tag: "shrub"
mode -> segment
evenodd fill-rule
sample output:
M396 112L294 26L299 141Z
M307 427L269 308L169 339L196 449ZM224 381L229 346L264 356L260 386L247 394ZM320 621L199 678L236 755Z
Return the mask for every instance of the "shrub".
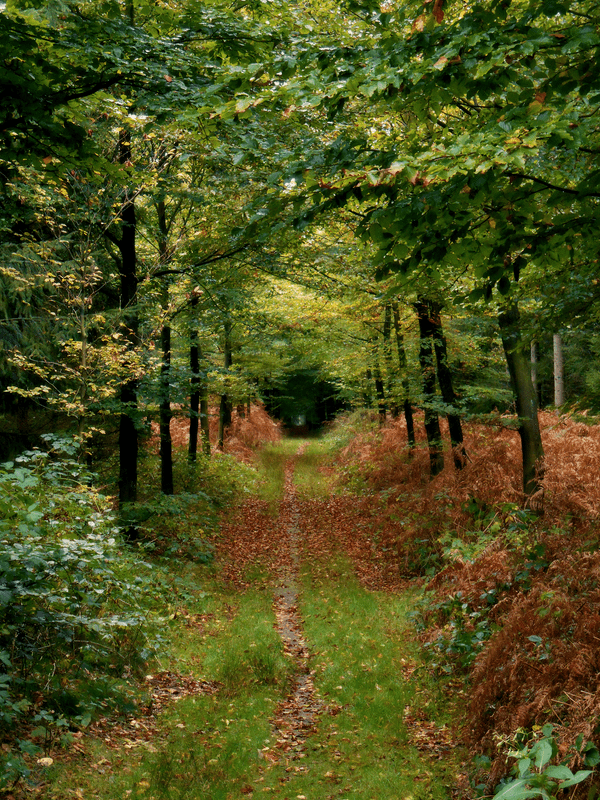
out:
M72 724L87 725L95 709L105 702L89 686L99 680L110 695L109 686L141 666L152 650L147 627L148 611L142 608L150 567L121 546L108 500L92 486L93 476L74 459L78 448L69 440L46 436L48 451L32 450L0 466L0 727L6 729L20 721L34 722L33 737L45 744ZM6 780L14 773L16 760L11 756L6 765Z

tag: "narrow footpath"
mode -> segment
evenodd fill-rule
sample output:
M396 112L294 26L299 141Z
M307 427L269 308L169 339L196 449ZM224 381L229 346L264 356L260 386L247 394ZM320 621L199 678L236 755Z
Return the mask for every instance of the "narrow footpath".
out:
M276 738L275 753L280 752L286 760L297 759L304 756L306 738L313 732L319 714L323 709L323 702L316 696L313 678L309 663L309 649L303 633L303 623L299 610L299 552L303 532L301 526L301 512L293 479L294 463L287 461L284 480L284 494L280 507L278 521L284 542L283 555L277 569L278 584L275 590L274 606L277 623L276 628L283 642L285 654L294 660L296 666L292 691L277 708L274 723Z
M246 505L223 545L228 561L225 571L238 585L262 563L270 576L264 587L273 592L276 626L286 657L294 661L291 689L277 705L271 720L273 738L259 750L259 777L249 783L245 793L287 800L352 800L393 800L465 797L464 776L457 772L455 742L442 707L444 702L438 691L430 699L426 694L431 688L415 657L414 632L407 622L411 598L368 589L365 585L387 587L389 579L374 561L363 537L355 536L355 504L352 497L309 497L299 492L294 475L308 447L305 442L285 463L282 492L275 519L257 511L254 500Z

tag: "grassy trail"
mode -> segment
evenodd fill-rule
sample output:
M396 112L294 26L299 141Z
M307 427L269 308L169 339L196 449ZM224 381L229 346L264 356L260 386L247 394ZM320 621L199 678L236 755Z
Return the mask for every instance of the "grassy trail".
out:
M65 771L57 768L54 785L46 797L109 800L239 800L245 797L291 800L433 800L458 796L460 752L454 748L448 725L453 713L446 695L432 680L420 659L409 620L415 596L368 591L357 580L353 567L340 547L323 553L315 543L326 539L331 521L318 513L327 501L327 487L318 469L319 458L313 445L285 442L281 448L271 448L262 455L268 496L260 503L244 506L221 543L216 569L187 565L185 578L190 587L186 613L191 623L172 637L173 660L165 667L210 682L169 705L159 718L156 731L146 740L89 743L86 761ZM237 585L221 580L227 574L236 575ZM244 550L260 553L244 561Z

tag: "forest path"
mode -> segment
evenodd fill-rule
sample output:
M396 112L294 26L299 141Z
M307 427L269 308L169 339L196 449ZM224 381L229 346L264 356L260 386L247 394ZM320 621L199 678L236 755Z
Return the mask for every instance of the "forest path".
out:
M305 741L315 726L318 715L323 709L323 703L316 695L309 663L309 651L303 631L303 623L298 607L300 550L303 533L301 525L301 505L298 500L296 487L293 478L295 462L290 460L285 464L283 494L280 505L278 523L284 542L281 552L284 557L277 567L277 579L279 583L274 592L274 609L277 622L276 629L282 640L285 654L294 660L295 667L291 692L278 706L273 724L277 740L272 752L279 752L295 759L303 755ZM306 447L305 443L298 450L299 457Z
M441 693L420 669L412 627L407 621L414 600L411 592L401 591L396 578L391 592L392 579L369 546L369 536L357 536L357 526L368 526L355 496L331 494L310 442L298 442L294 452L288 444L279 460L273 458L267 469L278 471L282 494L276 506L252 498L243 505L236 520L223 528L218 558L223 575L244 591L259 587L273 595L274 622L287 658L293 661L291 687L277 704L270 721L272 735L259 750L259 774L247 783L244 793L284 800L394 800L463 797L463 777L447 775L457 769L457 755Z
M439 683L422 662L411 619L416 593L392 580L370 545L378 530L358 496L331 492L318 442L295 441L268 448L262 454L265 483L275 488L270 495L251 494L231 512L215 538L215 563L208 566L179 562L177 579L184 581L185 591L178 595L169 659L154 676L147 676L150 706L122 723L104 725L84 748L90 755L77 765L75 752L53 789L36 796L44 800L259 800L463 800L469 796L461 754L451 731L457 715L447 689L460 698L460 688Z

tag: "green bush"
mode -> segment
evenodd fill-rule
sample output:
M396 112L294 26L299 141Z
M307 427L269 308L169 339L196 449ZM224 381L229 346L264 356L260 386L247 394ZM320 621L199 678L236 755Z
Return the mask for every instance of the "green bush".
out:
M144 601L150 568L121 544L108 500L92 486L93 477L75 458L78 448L69 440L47 436L47 450L29 450L11 462L0 465L0 701L0 728L6 729L22 719L35 725L32 737L43 745L73 724L86 726L97 708L102 707L121 677L139 669L154 649L148 634L148 603ZM9 780L19 759L11 755L4 766L5 778ZM101 696L89 687L97 681L103 685Z

